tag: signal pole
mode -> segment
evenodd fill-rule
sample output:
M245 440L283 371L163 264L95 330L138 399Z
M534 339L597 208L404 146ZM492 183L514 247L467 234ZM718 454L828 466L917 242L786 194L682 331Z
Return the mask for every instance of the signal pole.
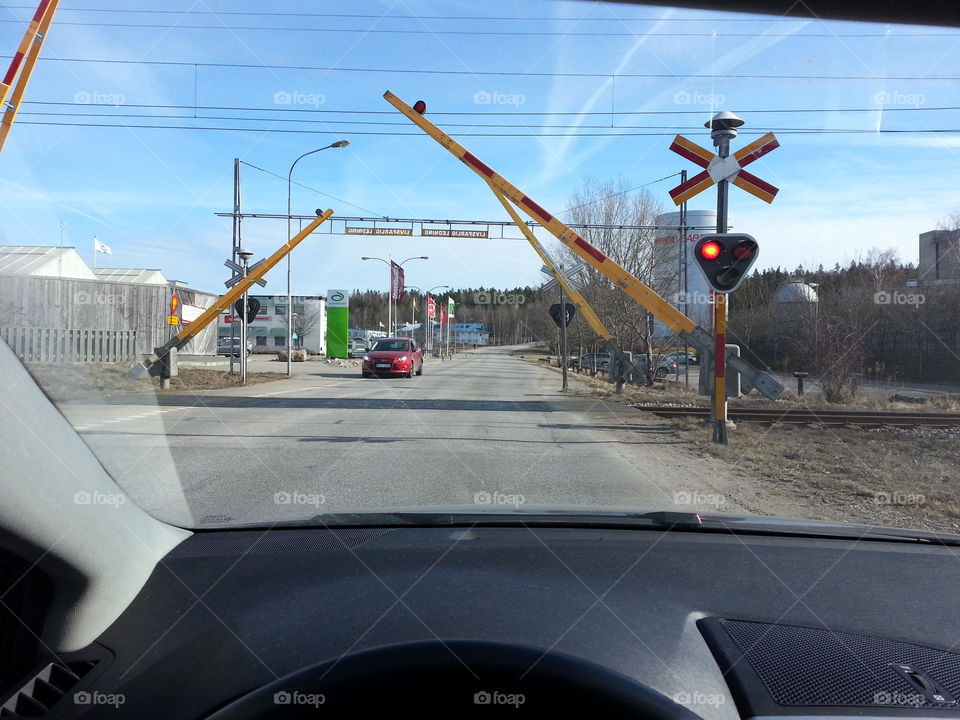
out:
M713 406L713 431L712 442L720 444L728 444L728 426L725 375L726 362L725 357L727 313L727 294L714 292L715 376ZM730 141L737 136L737 128L743 125L744 121L731 112L720 112L704 125L711 130L711 138L721 161L729 156ZM717 181L717 234L728 233L728 194L729 180L724 178Z
M562 391L568 391L567 348L567 325L566 300L562 282L558 282L558 286L560 295L561 320L560 327L560 342L562 375ZM560 271L564 267L560 264ZM613 369L611 361L611 371Z

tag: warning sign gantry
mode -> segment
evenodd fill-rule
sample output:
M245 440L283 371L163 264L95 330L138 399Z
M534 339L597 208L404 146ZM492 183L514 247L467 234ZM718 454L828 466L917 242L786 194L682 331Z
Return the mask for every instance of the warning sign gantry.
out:
M743 169L747 165L757 160L778 147L779 143L773 133L768 133L724 159L678 134L669 149L705 169L668 192L675 204L679 205L722 180L728 180L734 185L769 203L776 197L779 189Z

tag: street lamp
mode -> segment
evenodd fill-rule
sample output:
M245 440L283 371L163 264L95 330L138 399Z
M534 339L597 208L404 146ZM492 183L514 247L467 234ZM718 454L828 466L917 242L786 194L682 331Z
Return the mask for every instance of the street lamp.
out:
M287 252L287 338L286 342L287 356L287 372L288 376L292 375L292 252ZM292 172L299 161L309 155L331 148L344 148L349 146L349 141L345 139L333 143L327 146L316 149L303 154L296 159L291 166L288 175L287 230L288 243L292 238L291 227Z
M388 335L392 337L393 335L392 297L393 282L392 281L392 271L390 277L390 287L388 293ZM376 260L383 262L390 268L391 264L390 260L377 257L372 257L362 256L361 261ZM406 259L396 264L401 267L407 262L411 260L428 260L429 256L414 256Z

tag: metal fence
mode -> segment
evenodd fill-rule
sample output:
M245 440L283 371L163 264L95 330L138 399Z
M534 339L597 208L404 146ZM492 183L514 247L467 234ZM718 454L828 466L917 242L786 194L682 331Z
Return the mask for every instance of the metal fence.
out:
M120 363L131 362L137 359L135 331L16 327L0 327L0 336L23 362L37 362Z

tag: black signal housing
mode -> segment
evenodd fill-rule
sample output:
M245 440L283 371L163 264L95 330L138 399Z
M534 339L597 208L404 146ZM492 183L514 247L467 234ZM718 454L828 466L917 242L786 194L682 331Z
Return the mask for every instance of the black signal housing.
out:
M751 235L739 233L705 235L700 238L694 249L694 256L709 285L718 293L725 294L733 292L745 278L758 257L759 245Z

